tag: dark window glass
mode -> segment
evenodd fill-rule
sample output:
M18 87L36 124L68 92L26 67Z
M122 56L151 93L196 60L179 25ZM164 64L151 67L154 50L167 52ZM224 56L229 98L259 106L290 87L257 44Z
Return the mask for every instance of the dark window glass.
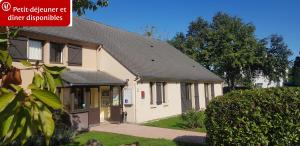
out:
M158 105L162 104L162 100L163 92L162 87L163 87L162 83L156 83L156 92L157 94L156 99L157 105Z
M81 66L82 64L82 47L73 45L68 45L68 64L71 66Z
M74 110L77 110L86 109L86 101L84 95L84 88L74 88L73 87L72 92L74 95Z
M163 94L163 103L166 103L166 89L167 83L163 83L163 88L162 86Z
M215 95L214 84L211 84L211 96L212 98L216 96Z
M207 107L209 100L209 84L205 83L204 85L205 97L205 103Z
M63 52L64 44L52 43L50 43L50 62L55 63L63 63Z
M153 84L154 83L150 82L150 103L152 106L153 102Z
M191 95L192 97L191 92L191 84L190 83L186 83L185 85L186 91L186 98L187 100L191 100Z

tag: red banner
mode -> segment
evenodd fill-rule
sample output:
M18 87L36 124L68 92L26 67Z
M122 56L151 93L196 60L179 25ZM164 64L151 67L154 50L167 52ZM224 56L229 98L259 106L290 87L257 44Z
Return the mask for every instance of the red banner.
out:
M0 26L71 26L72 18L72 4L71 0L0 0Z

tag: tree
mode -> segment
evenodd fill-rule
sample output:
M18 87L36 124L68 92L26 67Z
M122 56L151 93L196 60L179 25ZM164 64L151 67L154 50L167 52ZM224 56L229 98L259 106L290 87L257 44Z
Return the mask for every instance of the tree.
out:
M145 26L144 28L142 36L143 34L145 37L157 39L160 40L161 38L162 40L161 35L158 30L157 27L149 25Z
M26 70L34 70L34 76L31 84L26 89L19 85L22 85L21 71L12 64L13 60L9 53L9 49L11 45L11 40L17 37L20 27L0 27L0 82L1 80L0 89L0 145L6 145L17 139L21 140L21 144L25 144L28 139L33 135L43 135L45 138L45 144L48 145L53 134L55 125L52 115L54 110L62 110L62 106L59 98L56 94L56 88L61 82L60 75L65 69L64 67L48 66L44 64L40 65L38 61L33 64L25 59L20 62L26 67ZM98 0L95 2L91 0L73 0L73 9L79 16L85 14L86 9L95 11L98 7L104 7L108 5L108 0Z
M270 37L265 39L267 51L267 56L263 67L263 71L264 75L268 77L270 82L271 81L278 82L283 79L287 79L288 72L287 71L288 68L290 63L289 59L288 59L292 54L291 50L289 49L287 45L284 41L283 37L278 35L271 35Z
M271 35L270 37L261 40L256 38L255 33L255 26L252 24L243 22L241 18L229 15L225 13L219 12L213 18L212 22L208 22L202 18L198 18L190 23L187 34L182 33L178 33L174 38L169 41L169 43L201 64L208 69L212 71L225 79L230 88L233 89L237 84L249 87L253 87L253 80L255 76L262 72L266 76L268 77L270 81L278 81L281 79L286 77L286 69L288 68L289 62L288 58L292 53L285 43L282 37L278 35Z
M8 50L11 44L9 41L17 36L18 29L6 27L6 32L2 34L0 39L1 45L0 58L1 70L0 75L1 79L0 92L0 127L1 131L0 136L1 141L0 145L6 145L17 139L21 139L22 144L24 144L30 136L38 134L44 135L47 146L54 131L54 121L52 117L52 111L54 110L63 109L59 98L56 94L56 86L61 82L59 74L64 71L65 67L50 67L46 65L40 65L38 61L33 64L24 59L21 63L29 70L34 70L34 76L31 84L25 89L21 87L22 81L20 69L13 66L12 62L12 58L9 53Z
M235 88L236 84L244 80L251 78L256 73L252 70L256 68L262 64L261 60L262 56L258 56L258 54L263 54L262 44L255 38L255 28L252 24L248 23L244 23L241 19L237 17L231 16L227 14L219 12L213 17L213 21L210 23L201 18L196 19L195 21L191 22L188 28L188 32L185 37L183 37L183 34L178 35L170 41L173 45L181 50L189 50L189 52L183 51L190 56L195 60L206 67L208 69L214 72L223 77L231 88ZM184 40L183 44L181 46L180 43ZM184 39L179 39L181 38L186 38Z
M298 55L295 59L294 64L292 68L292 84L296 86L300 86L300 58Z
M77 13L77 15L81 16L81 15L85 14L86 10L90 10L94 11L96 10L100 7L107 7L108 5L108 0L95 0L97 1L91 0L72 0L73 2L73 11Z
M154 26L146 26L144 32L144 36L151 38L153 38L156 32L156 27Z

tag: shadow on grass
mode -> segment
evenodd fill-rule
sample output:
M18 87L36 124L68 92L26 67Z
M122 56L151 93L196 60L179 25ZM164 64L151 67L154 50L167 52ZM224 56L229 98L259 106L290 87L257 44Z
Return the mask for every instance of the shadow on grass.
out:
M183 136L177 137L174 139L172 140L176 142L177 146L204 146L208 145L206 143L206 137L204 136L190 136L186 135L188 136Z

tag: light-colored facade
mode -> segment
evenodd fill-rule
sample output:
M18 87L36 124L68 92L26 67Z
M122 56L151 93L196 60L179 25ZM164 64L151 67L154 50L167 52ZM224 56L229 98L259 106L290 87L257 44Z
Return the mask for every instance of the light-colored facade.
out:
M260 88L265 88L278 87L282 87L284 83L284 80L282 79L281 78L279 82L270 81L270 80L266 77L262 75L259 75L254 78L254 83L255 87Z
M105 44L98 44L81 41L77 41L67 38L52 36L47 34L35 33L25 31L21 31L21 35L26 42L21 43L26 50L24 54L26 59L30 59L30 53L34 53L31 49L36 49L38 45L30 46L31 41L37 41L41 42L42 55L36 55L40 58L40 62L50 65L65 66L70 69L63 78L68 84L59 88L58 93L65 108L72 116L73 122L78 123L78 129L85 129L90 126L99 124L101 122L112 121L136 123L140 123L161 118L169 117L180 114L190 109L200 110L205 108L208 103L212 98L223 94L223 84L221 80L215 81L194 80L164 79L143 79L131 70L112 54L108 50ZM21 69L22 76L22 86L27 87L31 82L34 74L34 70L22 70L24 68L17 60L12 64ZM93 79L98 80L104 75L108 81L104 82L83 81L78 83L71 82L68 77L74 77L80 79L86 77L85 74L93 76L99 74L99 77ZM78 58L74 57L74 52L70 51L75 44L80 53ZM70 63L77 59L80 58L80 63L75 65ZM54 53L52 51L58 48L59 51Z

